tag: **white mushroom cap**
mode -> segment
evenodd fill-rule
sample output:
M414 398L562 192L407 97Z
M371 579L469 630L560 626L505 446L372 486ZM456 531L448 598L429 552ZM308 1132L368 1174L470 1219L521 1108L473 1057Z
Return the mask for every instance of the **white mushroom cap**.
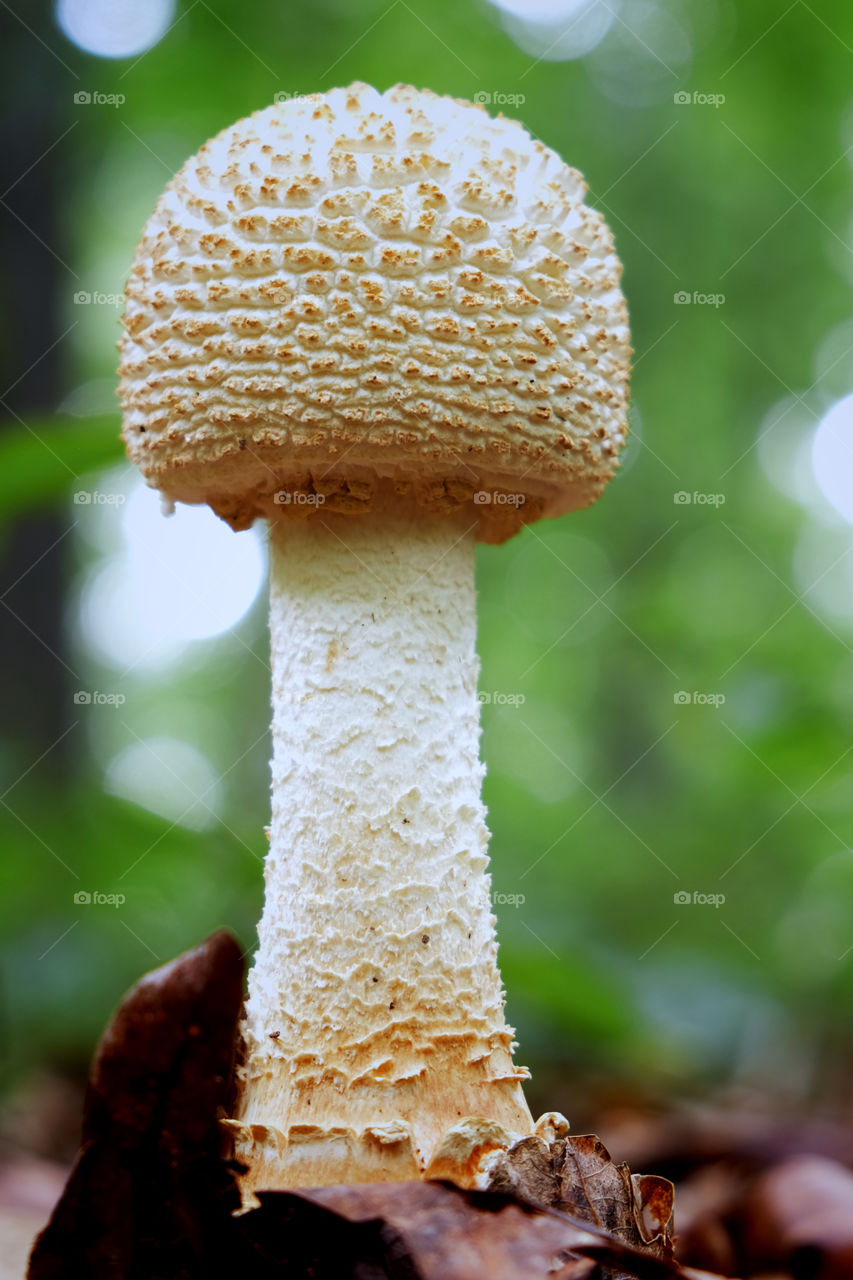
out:
M500 541L540 515L556 516L594 501L610 477L625 434L630 347L620 265L603 217L585 205L583 178L515 121L491 118L481 106L400 85L384 93L357 85L275 104L223 131L187 162L166 190L146 227L128 284L120 367L125 442L148 482L171 500L208 504L237 529L261 515L306 515L317 507L303 500L281 505L281 493L322 493L322 509L358 512L401 503L444 512L467 507L483 540Z

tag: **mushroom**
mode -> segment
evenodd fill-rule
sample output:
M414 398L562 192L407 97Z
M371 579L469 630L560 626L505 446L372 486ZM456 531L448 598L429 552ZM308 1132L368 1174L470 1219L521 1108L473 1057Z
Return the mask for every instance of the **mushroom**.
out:
M479 744L474 566L476 541L501 543L529 522L589 505L602 492L624 439L630 347L619 261L602 215L586 206L583 178L518 124L470 103L399 85L385 93L357 85L278 103L223 131L188 161L167 188L145 229L127 285L119 385L128 453L168 502L206 503L237 531L263 516L271 522L272 818L259 946L249 978L236 1104L226 1123L246 1172L243 1190L441 1176L481 1186L493 1154L534 1131L505 1016L491 904ZM551 1112L535 1130L546 1138L568 1126Z

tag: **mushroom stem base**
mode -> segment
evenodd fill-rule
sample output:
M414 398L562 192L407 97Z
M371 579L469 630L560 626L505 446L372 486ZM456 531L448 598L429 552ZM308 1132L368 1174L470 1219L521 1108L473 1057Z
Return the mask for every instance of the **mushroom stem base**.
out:
M300 1108L289 1098L288 1107L305 1115L306 1122L292 1125L285 1131L270 1123L225 1120L235 1159L248 1167L240 1182L245 1204L250 1204L255 1190L410 1180L443 1176L462 1186L482 1189L484 1173L492 1154L533 1133L533 1124L518 1078L488 1080L470 1066L439 1078L430 1073L420 1079L387 1087L368 1086L346 1099L352 1123L329 1123L328 1115L341 1112L340 1099L329 1099L324 1088L304 1097ZM267 1081L267 1105L255 1094L255 1112L269 1117L282 1113L271 1094L273 1081Z

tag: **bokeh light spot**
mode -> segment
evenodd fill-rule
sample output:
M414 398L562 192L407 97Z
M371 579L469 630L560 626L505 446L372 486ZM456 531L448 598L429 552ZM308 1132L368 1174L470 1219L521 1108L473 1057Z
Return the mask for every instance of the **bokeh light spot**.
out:
M836 403L821 420L814 437L812 448L812 466L815 478L823 495L845 519L853 523L853 393Z
M56 14L58 23L68 39L87 52L106 58L125 58L139 55L151 48L163 37L174 19L175 0L58 0Z
M196 748L187 742L165 737L156 737L145 741L133 742L119 753L107 768L105 786L107 791L128 800L172 822L194 830L205 830L216 823L221 802L221 785L210 761Z
M158 495L137 480L129 487L127 501L120 507L124 549L102 561L84 588L80 621L87 640L106 662L124 671L138 665L157 665L180 658L190 642L209 639L233 628L251 607L266 576L266 558L263 543L256 531L236 534L206 507L180 505L169 519L162 516ZM85 512L96 505L94 497Z
M581 58L597 46L610 29L615 17L615 5L604 5L595 0L491 0L495 7L502 11L503 23L508 33L519 48L537 59L547 61L561 61Z

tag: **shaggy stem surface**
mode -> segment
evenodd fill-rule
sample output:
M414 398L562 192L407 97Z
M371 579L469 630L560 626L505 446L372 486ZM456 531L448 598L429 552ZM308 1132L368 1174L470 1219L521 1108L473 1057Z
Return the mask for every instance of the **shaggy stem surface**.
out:
M250 1165L249 1188L403 1179L423 1176L447 1132L466 1115L494 1121L517 1136L533 1131L520 1083L528 1073L512 1064L512 1030L506 1026L491 901L479 742L473 534L451 520L373 516L351 519L318 513L305 522L281 521L271 532L271 640L273 687L272 820L266 870L266 896L244 1022L245 1055L234 1122L237 1154Z

